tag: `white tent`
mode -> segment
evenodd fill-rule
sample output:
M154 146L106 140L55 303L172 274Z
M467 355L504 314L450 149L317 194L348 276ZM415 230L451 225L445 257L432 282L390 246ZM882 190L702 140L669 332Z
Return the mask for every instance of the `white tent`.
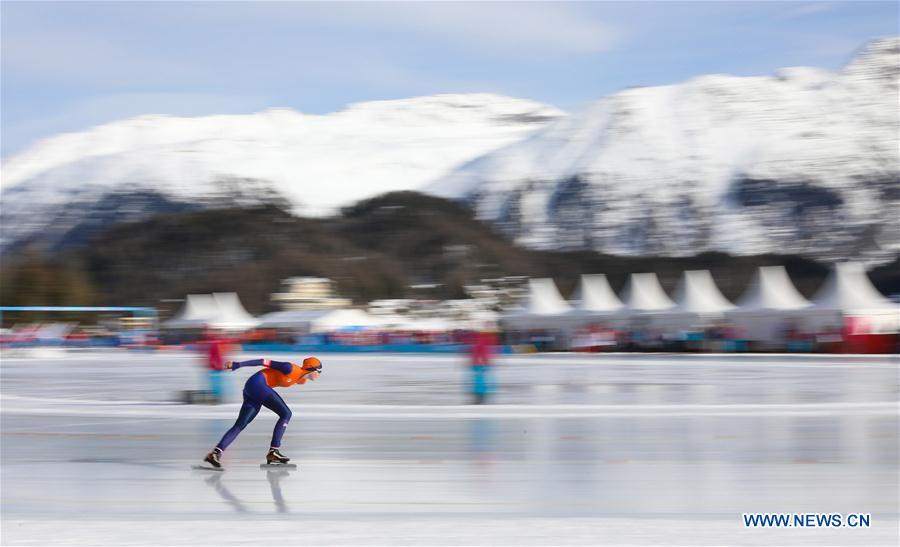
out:
M625 313L632 317L647 315L664 311L672 308L674 304L662 288L655 273L638 273L631 274L623 291L621 300L625 303Z
M587 312L601 312L605 313L618 311L624 307L624 305L611 288L605 275L603 274L594 274L590 275L582 275L579 286L573 295L572 300L575 304L576 310Z
M806 309L811 305L796 289L783 266L768 266L759 268L750 286L738 301L738 307L726 313L726 317L741 330L745 339L759 342L774 343L782 341L785 327L796 323L799 317L796 311Z
M566 323L573 327L577 327L596 322L613 322L622 316L620 312L625 306L611 288L605 274L581 275L580 284L572 296L573 308L566 313Z
M274 312L261 316L260 328L277 328L290 329L306 333L313 333L332 332L343 329L355 327L367 327L379 325L379 321L362 310L352 309L328 309L324 310L298 310Z
M553 280L548 278L530 279L527 299L523 308L511 310L501 316L501 322L507 326L514 328L550 328L560 325L560 320L572 307L562 298Z
M684 271L674 294L675 305L671 308L658 313L654 319L654 323L667 328L682 329L708 326L720 322L725 312L735 309L734 305L724 297L716 285L713 278L708 270Z
M669 310L674 313L682 313L702 315L719 315L736 307L722 295L709 271L705 270L696 270L694 271L685 271L675 293L675 307Z
M206 294L193 294L186 297L183 306L170 320L166 321L162 324L163 327L176 329L187 328L195 328L199 329L204 328L210 324L218 316L219 310L212 295Z
M239 296L235 293L214 293L212 296L219 313L211 325L214 328L237 331L250 329L258 325L260 321L247 312L240 301Z
M562 298L553 280L549 278L529 279L529 293L524 311L526 313L536 315L556 315L564 313L571 309L570 305Z
M738 312L744 312L764 310L794 310L809 307L810 303L796 289L783 266L767 266L759 268L750 286L738 301Z
M803 324L809 331L818 332L827 329L840 328L848 317L855 318L858 327L869 333L885 333L896 332L900 327L900 305L893 303L883 296L871 283L861 263L836 263L831 273L814 297L812 306L803 311Z
M173 318L163 323L162 327L176 329L194 329L211 328L232 331L240 331L250 329L257 325L258 321L245 310L236 293L216 293L211 295L207 294L188 295L183 306Z

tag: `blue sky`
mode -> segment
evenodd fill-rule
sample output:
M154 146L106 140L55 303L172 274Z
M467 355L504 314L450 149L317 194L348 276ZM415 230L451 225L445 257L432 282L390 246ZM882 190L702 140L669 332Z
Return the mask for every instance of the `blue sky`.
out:
M455 3L121 2L3 2L0 70L2 157L8 157L40 138L131 116L150 113L189 115L254 112L271 107L288 107L311 113L328 113L353 102L459 92L489 92L529 98L573 111L600 97L626 87L673 83L704 73L770 74L779 67L804 65L837 70L869 39L899 34L896 2L701 2Z

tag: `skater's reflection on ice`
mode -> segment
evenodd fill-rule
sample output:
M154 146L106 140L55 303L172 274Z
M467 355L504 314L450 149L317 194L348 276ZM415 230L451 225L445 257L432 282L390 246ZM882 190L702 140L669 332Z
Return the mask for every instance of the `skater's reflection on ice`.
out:
M230 491L223 481L223 472L215 472L203 480L205 483L213 487L217 494L230 506L238 513L245 513L249 512L245 504ZM266 477L274 504L278 513L288 513L290 512L283 496L280 483L282 479L290 476L290 471L285 469L275 469L273 470L266 470Z
M204 481L215 489L216 493L228 504L235 509L236 512L242 513L246 513L247 509L240 500L231 493L222 481L222 472L214 472L208 477Z
M269 484L273 500L279 513L288 513L289 511L283 497L280 485L280 481L284 478L290 476L290 471L282 469L271 470L266 470L267 480Z

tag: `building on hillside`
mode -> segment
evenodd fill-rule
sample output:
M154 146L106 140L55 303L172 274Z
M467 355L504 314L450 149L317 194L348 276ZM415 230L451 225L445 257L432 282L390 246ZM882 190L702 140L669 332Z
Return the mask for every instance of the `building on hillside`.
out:
M486 308L495 310L506 309L519 305L528 297L529 281L528 276L506 276L498 278L483 279L477 284L465 286L465 292L471 298L478 301Z
M282 291L271 295L271 299L283 310L316 310L346 308L352 306L352 301L335 294L334 284L330 279L315 277L292 277L282 281Z

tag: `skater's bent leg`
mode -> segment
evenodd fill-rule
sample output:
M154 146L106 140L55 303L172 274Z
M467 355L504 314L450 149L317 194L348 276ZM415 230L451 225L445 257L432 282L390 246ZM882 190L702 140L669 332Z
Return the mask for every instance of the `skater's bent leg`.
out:
M271 448L280 448L283 435L292 416L292 412L281 397L273 391L271 395L263 401L263 405L276 413L279 417L274 429L271 444Z
M236 438L241 431L254 419L259 412L261 408L259 404L249 399L245 398L236 421L234 425L226 432L216 446L220 451L224 451Z

